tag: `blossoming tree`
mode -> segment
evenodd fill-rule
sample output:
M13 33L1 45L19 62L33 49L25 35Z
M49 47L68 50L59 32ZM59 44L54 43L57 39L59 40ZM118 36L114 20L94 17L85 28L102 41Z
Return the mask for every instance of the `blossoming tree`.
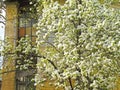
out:
M38 29L37 34L37 40L36 42L37 46L32 46L30 41L28 37L20 39L19 44L12 50L9 42L7 42L3 45L5 46L2 55L7 57L8 54L12 54L11 58L16 58L18 63L17 67L21 69L27 69L30 67L36 68L32 63L34 59L38 58L37 69L38 69L35 80L36 80L36 84L42 84L43 81L49 80L54 81L54 84L59 87L63 87L66 90L110 90L114 88L116 84L116 81L119 76L120 68L119 70L120 64L120 10L118 9L110 8L109 5L111 4L110 0L104 0L104 4L101 5L98 0L66 0L65 4L60 5L58 2L54 2L51 0L38 0L34 7L38 6L37 8L38 16L39 16L37 28Z
M66 90L109 90L114 88L117 77L118 78L120 70L119 68L120 64L120 10L118 9L109 8L110 1L108 0L102 5L96 0L67 0L64 5L61 5L56 2L54 2L50 0L45 0L47 1L43 1L43 3L42 16L40 16L38 21L37 42L37 53L39 54L40 58L40 59L37 65L39 73L36 76L36 83L41 83L46 80L54 80L54 85L62 87ZM38 12L39 14L39 10L40 6L38 6Z

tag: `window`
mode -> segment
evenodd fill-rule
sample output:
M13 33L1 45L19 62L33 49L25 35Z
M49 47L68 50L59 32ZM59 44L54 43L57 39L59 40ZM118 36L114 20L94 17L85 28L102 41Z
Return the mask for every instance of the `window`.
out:
M37 62L37 58L33 55L36 53L29 52L31 53L27 54L27 56L22 51L18 53L18 57L21 57L17 60L16 61L16 65L18 66L16 74L16 90L35 90L34 81L31 80L34 78L34 74L36 73L36 66L35 66ZM32 47L35 45L33 45L35 42L36 36L36 32L34 26L34 25L36 22L36 20L35 19L30 17L29 14L29 12L22 12L19 17L18 20L19 25L18 26L18 39L20 40L21 38L27 36L25 35L29 36L32 42ZM27 62L26 63L25 59L29 59L32 58L31 60L32 64L30 67L29 65L27 69L25 69L21 70L20 67L20 66L24 66ZM19 61L21 62L19 65ZM23 57L26 56L25 58Z
M18 36L19 40L21 37L25 37L27 35L30 37L33 42L34 42L34 38L36 38L36 31L34 27L34 25L36 22L37 21L33 18L31 18L31 15L30 17L29 12L23 12L19 17L19 25Z
M34 85L34 81L31 80L34 78L34 75L30 75L24 76L24 74L21 76L17 77L17 86L16 90L35 90L36 88Z

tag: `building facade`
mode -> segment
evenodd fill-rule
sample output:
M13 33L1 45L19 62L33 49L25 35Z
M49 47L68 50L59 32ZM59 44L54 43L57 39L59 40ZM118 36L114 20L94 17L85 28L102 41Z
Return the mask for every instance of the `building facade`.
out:
M6 18L5 37L7 37L8 38L10 43L12 47L11 50L16 49L14 48L18 45L18 41L22 38L26 36L26 35L29 36L32 42L32 44L34 44L36 37L36 31L34 27L33 27L36 22L36 19L32 17L31 18L30 11L28 10L30 7L29 0L8 0L6 3ZM31 80L34 78L36 72L36 68L30 67L28 69L20 70L20 68L16 68L16 65L19 66L17 62L17 60L13 60L13 58L12 51L8 54L10 54L7 59L5 56L4 60L2 74L2 83L1 90L55 90L55 87L50 85L49 86L49 81L47 82L45 82L45 86L44 87L38 86L40 85L34 86L34 81ZM37 63L37 59L33 57L34 63L35 64ZM23 54L24 53L19 53L18 56ZM29 58L31 57L33 56L29 56ZM21 63L25 63L24 61ZM30 55L32 55L31 52ZM63 4L63 1L62 2ZM7 60L8 59L10 60Z
M35 22L35 20L34 19L29 17L27 14L27 12L21 10L22 7L26 7L29 3L27 0L25 1L23 0L19 2L18 0L17 1L13 0L9 1L11 2L6 2L6 21L5 36L7 36L11 45L12 45L12 49L11 50L15 49L15 47L16 47L18 43L16 42L20 40L20 38L25 37L25 35L27 35L31 37L31 40L35 41L36 36L35 35L35 30L33 30L33 25ZM1 89L4 90L34 90L37 88L34 85L34 84L31 80L33 77L35 73L35 70L31 69L25 70L21 70L18 68L16 68L16 64L17 64L16 60L12 60L13 58L12 54L10 52L9 55L10 53L9 57L8 55L9 59L10 60L6 60L4 59L8 59L8 58L4 58L3 70L2 77L2 85Z
M36 32L35 28L33 27L36 22L36 20L28 14L30 13L22 9L30 6L28 0L10 0L10 2L6 2L6 19L5 36L6 36L10 39L9 40L13 47L11 48L14 49L17 45L18 44L17 41L21 38L26 36L27 34L30 37L32 42L34 42L36 38L35 32ZM5 60L4 63L2 77L2 83L1 90L55 90L55 87L48 84L52 81L50 81L43 83L45 84L44 87L37 85L39 86L34 86L34 81L32 81L32 80L37 72L35 68L31 68L26 70L22 70L16 69L16 60ZM119 83L120 83L118 79L118 85L115 90L120 90ZM34 64L38 63L37 62L37 58L34 58ZM59 0L59 2L63 4L64 2L64 0ZM57 90L64 90L61 88ZM10 57L9 59L14 59Z

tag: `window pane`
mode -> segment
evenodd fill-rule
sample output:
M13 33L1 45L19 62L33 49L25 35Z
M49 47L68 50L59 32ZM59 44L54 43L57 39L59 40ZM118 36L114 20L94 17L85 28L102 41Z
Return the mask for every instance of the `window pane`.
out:
M19 30L19 37L24 37L25 35L25 28L24 27L20 27Z

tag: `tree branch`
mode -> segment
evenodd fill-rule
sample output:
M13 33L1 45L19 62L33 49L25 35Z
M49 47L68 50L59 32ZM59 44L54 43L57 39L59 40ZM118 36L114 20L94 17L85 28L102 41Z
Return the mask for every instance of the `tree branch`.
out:
M71 89L72 90L73 90L73 87L72 82L70 77L68 78Z
M0 22L1 23L5 25L5 23L1 21Z
M47 43L53 47L54 49L55 47L55 50L59 52L60 53L61 53L53 44L49 42L44 42Z
M79 4L82 4L82 0L78 0Z
M44 56L36 56L38 57L46 59L54 68L54 69L58 70L57 66L54 64L54 62L49 59L48 59Z

